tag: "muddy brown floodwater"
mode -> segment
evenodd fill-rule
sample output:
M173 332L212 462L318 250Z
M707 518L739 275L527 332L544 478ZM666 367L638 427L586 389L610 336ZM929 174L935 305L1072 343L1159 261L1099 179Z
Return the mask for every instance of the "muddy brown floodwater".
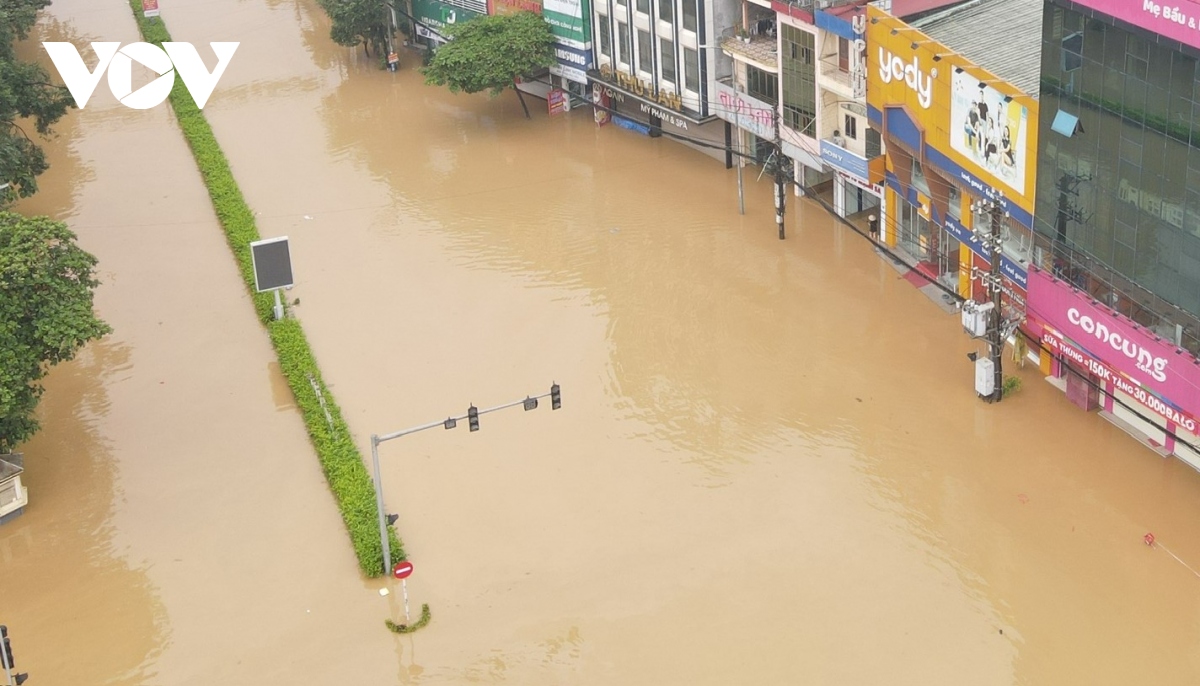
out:
M0 529L1 609L26 629L18 649L54 683L155 684L329 682L372 684L1191 684L1200 680L1200 578L1164 551L1141 542L1148 531L1184 562L1200 567L1200 476L1176 460L1160 460L1111 425L1079 412L1028 367L1022 392L996 407L977 401L961 328L817 207L791 197L787 241L776 239L769 186L750 182L744 216L738 214L733 172L682 145L593 124L589 111L524 120L515 97L454 96L422 84L411 53L395 75L328 40L328 23L313 1L181 0L163 11L175 41L242 41L206 112L266 236L290 236L298 286L289 294L364 454L370 436L563 386L563 409L487 414L478 433L431 431L383 444L384 490L416 569L407 586L414 606L431 603L435 620L412 637L392 637L378 621L399 606L359 580L340 522L215 225L194 167L167 110L121 110L107 93L62 124L42 193L23 208L68 218L102 262L98 307L117 332L50 377L45 432L26 447L32 503L26 516ZM124 4L56 0L42 33L72 31L79 40L133 40ZM135 172L138 149L154 151L155 167Z

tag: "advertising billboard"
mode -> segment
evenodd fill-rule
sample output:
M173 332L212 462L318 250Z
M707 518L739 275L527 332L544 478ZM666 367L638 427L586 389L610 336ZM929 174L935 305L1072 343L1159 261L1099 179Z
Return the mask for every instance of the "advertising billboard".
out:
M490 13L494 15L502 15L513 14L522 11L529 11L540 15L543 9L541 0L488 0L490 8Z
M1089 294L1077 292L1071 285L1035 268L1029 271L1028 313L1031 320L1042 327L1042 340L1052 349L1181 426L1194 433L1198 429L1196 418L1200 416L1200 364L1193 363L1192 358L1158 336L1092 300Z
M557 43L579 49L586 49L590 47L590 10L587 0L543 0L542 15L551 27L551 31Z
M868 117L874 127L920 154L926 163L978 195L994 196L998 192L1015 220L1031 227L1036 173L1038 101L875 6L868 6L867 39L867 93ZM985 116L988 123L978 119L974 132L966 130L973 114Z
M1027 109L1014 100L963 71L953 73L950 121L950 138L951 148L991 173L1019 195L1024 195L1026 191L1025 175L1027 163L1029 118Z
M1195 48L1200 48L1200 3L1195 0L1175 0L1165 3L1155 2L1151 0L1073 0L1075 4L1089 8L1132 25L1175 40Z
M466 9L436 0L413 0L412 5L414 15L417 20L441 33L449 26L483 14L479 12ZM421 24L417 24L415 28L418 36L437 41L442 41L441 37L432 33Z
M722 119L751 132L759 138L770 140L774 138L774 108L767 103L744 93L740 93L721 81L716 81L710 93L710 108Z

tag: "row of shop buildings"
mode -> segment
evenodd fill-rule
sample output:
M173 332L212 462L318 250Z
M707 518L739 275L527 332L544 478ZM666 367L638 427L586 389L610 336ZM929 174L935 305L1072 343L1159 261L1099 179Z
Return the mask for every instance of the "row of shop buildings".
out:
M1072 402L1117 424L1159 453L1176 455L1200 470L1200 49L1200 3L1168 8L1142 0L473 0L412 0L416 17L449 23L466 15L532 9L549 21L560 49L548 82L602 126L612 124L653 136L666 133L726 164L761 164L779 153L792 169L796 192L821 192L843 218L877 220L882 241L928 277L966 300L987 300L981 275L991 270L990 218L976 211L985 199L1002 206L1000 264L1003 316L1018 343Z

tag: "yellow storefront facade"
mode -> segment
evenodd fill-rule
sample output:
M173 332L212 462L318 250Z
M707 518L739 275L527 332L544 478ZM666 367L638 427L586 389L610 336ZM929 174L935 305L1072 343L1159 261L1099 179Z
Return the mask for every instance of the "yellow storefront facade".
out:
M869 5L867 31L868 73L867 92L868 118L884 142L885 154L871 165L872 182L886 187L886 223L880 228L887 243L912 258L917 268L968 298L982 299L981 281L972 278L973 268L988 270L991 253L973 232L991 230L986 216L971 213L976 199L995 199L1006 211L1001 267L1005 282L1005 308L1024 310L1028 264L1031 259L1037 147L1038 101L886 12Z

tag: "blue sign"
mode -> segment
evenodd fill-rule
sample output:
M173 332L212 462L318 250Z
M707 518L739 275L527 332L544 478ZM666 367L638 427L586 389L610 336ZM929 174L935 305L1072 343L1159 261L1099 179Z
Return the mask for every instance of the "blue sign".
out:
M814 14L815 24L818 28L832 33L853 42L864 37L861 32L856 32L852 23L840 17L818 9Z
M649 127L641 123L630 120L618 115L614 115L612 120L618 127L639 133L645 135L649 135L650 131Z
M585 72L592 68L592 52L589 50L577 48L559 43L555 43L553 47L556 59L560 65L576 69Z
M962 243L968 246L970 250L990 263L991 259L990 251L976 236L973 232L951 217L946 217L943 225L946 231ZM1001 253L1000 268L1003 275L1026 290L1028 281L1027 272L1016 262Z
M822 160L853 177L864 180L869 178L868 161L864 158L857 155L826 140L821 140L820 145L820 151Z

